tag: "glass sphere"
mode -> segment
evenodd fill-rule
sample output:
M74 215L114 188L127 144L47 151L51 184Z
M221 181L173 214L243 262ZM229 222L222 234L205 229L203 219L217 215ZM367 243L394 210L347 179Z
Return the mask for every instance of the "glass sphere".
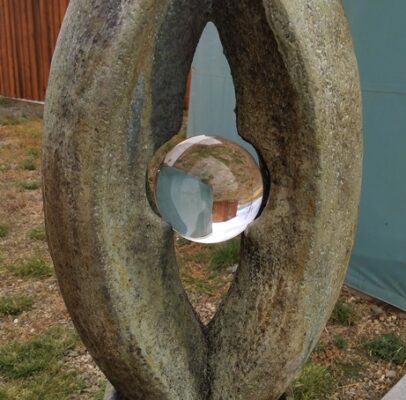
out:
M158 170L154 178L153 189L157 207L163 219L172 226L174 230L186 239L201 243L216 243L228 240L240 234L257 215L262 202L263 192L263 183L260 170L256 162L250 154L238 144L222 138L203 135L199 135L187 139L165 150L166 154L162 155Z

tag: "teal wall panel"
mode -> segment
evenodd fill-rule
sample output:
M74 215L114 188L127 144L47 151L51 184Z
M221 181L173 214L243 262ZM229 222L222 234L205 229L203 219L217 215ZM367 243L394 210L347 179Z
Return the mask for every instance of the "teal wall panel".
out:
M364 172L359 222L356 243L351 260L347 281L350 285L387 302L406 310L406 117L406 26L404 22L406 15L406 1L402 0L345 0L344 3L351 27L359 65L363 96L364 120Z
M255 149L238 135L236 125L235 105L236 103L234 86L229 65L224 55L218 32L214 24L210 22L205 28L197 48L192 66L192 81L190 99L188 125L188 136L192 136L201 134L205 134L224 137L239 143L245 148L257 159L257 155Z
M406 30L405 26L406 10L406 0L343 0L345 8L350 23L360 67L361 79L363 90L374 91L401 92L406 93Z
M347 278L347 282L354 287L406 310L406 173L406 159L405 155L406 145L406 96L397 94L364 92L364 144L365 148L364 157L364 173L359 223L356 241Z

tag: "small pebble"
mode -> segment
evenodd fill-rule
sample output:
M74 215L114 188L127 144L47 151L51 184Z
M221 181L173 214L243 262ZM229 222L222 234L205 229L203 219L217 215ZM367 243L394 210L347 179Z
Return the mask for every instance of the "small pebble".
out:
M372 305L371 309L372 313L376 316L379 316L383 314L384 312L382 308L376 305Z
M231 273L235 273L236 272L238 268L238 264L234 264L234 265L228 268L227 267L227 271Z
M395 378L397 374L398 373L394 370L390 370L386 372L386 377L391 378Z

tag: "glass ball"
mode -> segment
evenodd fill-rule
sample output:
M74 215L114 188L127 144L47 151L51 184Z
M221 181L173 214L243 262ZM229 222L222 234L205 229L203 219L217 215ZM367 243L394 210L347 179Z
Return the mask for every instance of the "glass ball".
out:
M160 164L153 180L153 190L157 208L163 219L177 232L186 239L201 243L216 243L228 240L240 234L257 215L261 205L263 196L263 183L260 170L256 162L250 154L238 144L219 137L200 135L186 139L174 146L167 146L164 155L161 154Z

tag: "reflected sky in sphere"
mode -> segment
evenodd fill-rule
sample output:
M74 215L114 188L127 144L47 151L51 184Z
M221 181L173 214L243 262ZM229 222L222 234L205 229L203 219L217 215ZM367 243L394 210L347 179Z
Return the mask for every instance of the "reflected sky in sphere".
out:
M201 243L216 243L228 240L238 235L245 230L246 226L255 219L262 203L263 191L263 181L258 165L249 153L239 145L223 138L201 135L192 137L179 143L168 151L161 162L155 179L154 192L157 207L163 219L171 225L173 229L186 239Z

